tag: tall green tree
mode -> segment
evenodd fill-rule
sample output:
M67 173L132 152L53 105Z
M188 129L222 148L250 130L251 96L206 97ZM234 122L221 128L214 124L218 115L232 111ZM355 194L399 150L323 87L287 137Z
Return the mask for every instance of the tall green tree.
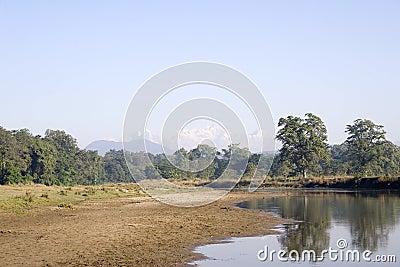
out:
M330 157L327 141L327 129L321 118L311 113L306 113L304 119L302 118L290 116L280 119L278 125L280 128L277 134L276 139L282 143L282 147L279 151L280 157L281 160L286 161L295 166L295 171L302 174L303 178L306 178L308 171L313 171L317 173L321 171L320 161L329 161Z
M0 127L0 184L20 183L32 179L29 175L29 168L31 160L30 153L30 145L33 137L31 135L28 130L25 129L17 131L8 131Z
M75 184L77 179L79 175L77 163L76 158L79 151L79 147L77 145L77 141L70 135L63 131L57 130L52 130L48 129L45 133L44 141L54 146L57 152L56 159L55 173L58 179L62 184L69 185Z
M364 119L356 119L352 125L346 125L346 133L349 135L345 142L347 146L347 157L351 173L359 177L383 174L388 174L397 172L398 156L398 148L392 143L386 140L384 128L382 125L378 125L370 120Z
M47 185L58 185L63 184L56 175L56 166L57 152L54 146L37 136L33 140L31 147L31 156L30 175L32 176L35 183L39 183Z
M123 150L111 150L105 154L104 159L104 173L103 182L133 182L134 180L131 175L126 163Z
M21 176L19 172L18 165L19 156L17 152L17 143L15 138L12 133L0 127L0 184L7 184L17 182L20 180Z
M29 174L31 162L32 161L31 154L31 148L35 138L32 135L28 129L22 129L20 130L16 130L12 131L17 143L17 151L19 158L19 162L18 167L20 170L21 175L24 176L25 181L30 181L32 178Z
M349 167L347 153L348 148L346 143L341 143L343 144L337 144L333 145L330 147L331 159L330 165L328 167L327 173L333 175L348 175L349 173Z
M97 151L79 150L76 154L76 162L77 176L75 181L77 184L94 185L99 183L104 174L103 167L103 157L99 156Z

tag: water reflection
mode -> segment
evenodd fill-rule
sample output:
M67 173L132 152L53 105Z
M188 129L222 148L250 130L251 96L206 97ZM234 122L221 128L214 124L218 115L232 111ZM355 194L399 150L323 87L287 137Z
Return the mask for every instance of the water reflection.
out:
M399 221L399 214L400 200L399 193L377 192L346 192L319 191L315 192L291 192L287 196L268 199L255 199L241 203L240 206L255 209L262 209L275 212L280 216L286 218L291 218L300 222L287 226L286 234L279 237L279 241L282 247L288 250L296 250L300 252L305 249L312 249L319 253L328 247L330 242L330 231L332 224L345 226L350 231L352 247L363 250L368 249L374 251L387 245L389 235Z

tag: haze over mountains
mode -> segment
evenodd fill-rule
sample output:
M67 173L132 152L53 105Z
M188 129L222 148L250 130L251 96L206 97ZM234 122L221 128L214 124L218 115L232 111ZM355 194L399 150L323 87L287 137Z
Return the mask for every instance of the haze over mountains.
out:
M175 151L167 147L164 147L165 151L164 153L163 149L162 145L151 141L146 139L145 139L147 151L144 147L142 140L135 140L127 143L126 148L129 151L134 152L138 152L145 151L154 154L159 154L163 153L169 154L173 154ZM98 151L99 155L104 156L108 151L113 150L122 150L123 146L122 142L103 140L94 141L85 147L86 150ZM265 151L262 153L269 154L274 154L276 151Z
M86 150L98 151L99 155L104 156L108 151L113 150L122 150L123 146L122 142L103 140L98 140L93 142L86 146ZM159 144L146 139L145 141L146 143L147 152L154 154L159 154L163 153L162 146ZM126 149L132 152L136 152L145 151L145 149L142 140L136 140L128 143ZM167 154L171 154L175 152L168 148L165 148ZM400 140L393 143L400 147ZM271 153L272 151L267 152Z
M163 153L163 149L161 145L146 139L146 149L144 145L143 140L136 140L126 143L126 147L125 147L128 151L135 152L145 151L154 154L159 154ZM98 140L89 144L85 149L88 150L98 151L99 155L104 156L108 151L113 150L123 150L123 143L121 142L102 140ZM165 153L172 153L167 147Z

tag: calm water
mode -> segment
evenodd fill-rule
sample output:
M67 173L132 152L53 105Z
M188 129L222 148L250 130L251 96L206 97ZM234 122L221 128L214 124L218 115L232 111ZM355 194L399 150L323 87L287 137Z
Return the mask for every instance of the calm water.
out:
M287 196L268 199L260 199L247 201L239 204L241 208L260 209L273 212L278 216L295 220L297 222L280 227L283 234L258 237L232 238L229 243L215 244L199 247L195 251L206 255L208 259L195 262L198 266L318 266L376 266L400 266L400 192L392 193L385 192L323 191L290 191ZM325 250L329 251L330 247L332 251L330 256L327 251L322 261L309 261L305 253L306 260L302 261L301 254L307 250L313 250L318 257ZM273 254L273 261L270 254L272 250L278 251L283 250L287 252L282 256L288 256L290 251L295 250L291 255L295 258L298 252L300 260L283 262L278 259L276 254ZM377 262L377 260L393 261L394 257L390 255L395 255L397 262ZM265 253L259 253L267 250L269 256L265 259ZM360 261L357 260L357 254L360 255ZM260 258L266 261L261 261L257 255L258 253ZM354 254L350 251L358 250ZM364 253L366 261L362 258ZM369 255L367 250L372 251Z

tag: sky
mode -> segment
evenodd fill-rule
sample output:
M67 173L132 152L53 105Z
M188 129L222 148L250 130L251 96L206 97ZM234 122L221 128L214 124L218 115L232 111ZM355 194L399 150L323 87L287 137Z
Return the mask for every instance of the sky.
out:
M400 1L379 1L141 1L0 1L0 126L9 129L29 128L33 134L44 134L46 129L62 129L74 136L81 148L95 140L121 140L125 113L134 94L145 81L162 70L184 62L209 61L227 65L245 74L259 87L268 102L276 124L280 117L291 115L302 116L309 111L321 117L328 128L329 144L340 143L346 139L345 126L360 118L366 118L384 126L389 140L400 141L399 108L400 89Z

